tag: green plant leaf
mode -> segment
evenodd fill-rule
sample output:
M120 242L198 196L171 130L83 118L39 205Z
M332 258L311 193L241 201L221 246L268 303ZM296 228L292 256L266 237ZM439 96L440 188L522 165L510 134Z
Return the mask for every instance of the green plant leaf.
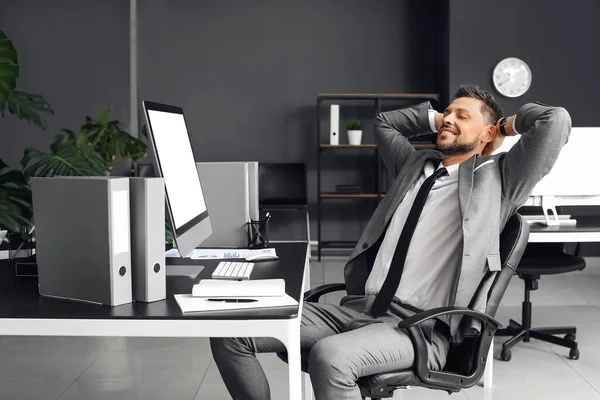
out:
M361 121L357 119L351 119L346 122L346 128L349 130L360 130L362 125Z
M109 108L102 113L97 122L90 117L86 117L86 123L82 126L81 131L89 135L88 139L95 152L99 154L107 165L112 169L117 157L130 158L134 161L138 161L142 159L146 156L148 149L146 144L124 131L121 124L115 120L109 121L109 113L113 109Z
M26 148L21 164L25 175L28 179L34 176L99 176L108 174L108 169L106 164L93 152L86 153L85 147L88 143L79 144L71 138L69 133L62 132L57 134L50 147L51 153L45 153L39 150L32 148Z
M100 116L98 120L98 123L103 126L105 126L108 124L109 120L110 112L112 111L112 107L108 107L110 108L105 109L103 113Z
M22 172L18 170L10 168L0 159L0 229L6 229L12 232L20 232L24 226L27 227L31 226L32 208L31 192L26 180Z
M19 74L19 70L17 53L10 39L0 30L0 113L4 114L5 104L10 94L16 86L16 81Z
M54 116L54 111L48 102L41 95L28 93L15 89L9 94L7 102L9 112L15 115L19 118L33 123L43 129L47 129L47 123L40 113L46 113Z
M172 226L169 219L168 215L165 215L165 240L166 246L165 250L169 250L174 247L173 246L174 234L173 236Z

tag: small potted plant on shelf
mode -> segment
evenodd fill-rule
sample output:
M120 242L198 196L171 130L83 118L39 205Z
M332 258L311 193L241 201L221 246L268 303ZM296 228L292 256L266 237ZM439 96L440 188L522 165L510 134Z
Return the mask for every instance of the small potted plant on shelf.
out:
M362 125L360 120L356 119L351 119L346 122L346 125L348 132L349 145L360 145L362 138L362 128L361 130Z

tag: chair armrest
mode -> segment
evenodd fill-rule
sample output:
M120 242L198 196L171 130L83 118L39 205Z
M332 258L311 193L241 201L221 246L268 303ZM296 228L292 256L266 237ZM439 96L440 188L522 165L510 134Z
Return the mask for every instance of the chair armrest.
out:
M441 307L418 313L400 322L397 327L407 329L415 350L415 364L414 370L416 377L430 387L436 387L441 389L466 388L474 386L480 379L483 374L489 349L495 332L501 325L498 321L486 314L468 308L452 307ZM469 375L463 375L447 371L433 371L428 368L428 345L420 325L424 321L445 315L464 315L474 317L483 323L482 332L480 336L474 362L475 368Z
M412 327L432 318L448 315L467 315L475 318L488 325L495 330L502 326L500 322L486 314L469 308L449 306L447 307L440 307L418 313L402 321L398 325L398 327L406 329Z
M336 283L332 284L327 284L316 287L309 290L304 293L304 302L318 302L321 296L330 293L338 291L345 291L346 287L344 283Z

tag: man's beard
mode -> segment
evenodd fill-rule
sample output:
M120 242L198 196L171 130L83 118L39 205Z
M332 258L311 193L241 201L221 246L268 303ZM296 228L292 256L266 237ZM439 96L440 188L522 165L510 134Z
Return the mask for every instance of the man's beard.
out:
M467 154L473 151L477 146L479 141L477 140L470 143L461 143L455 142L447 144L440 146L440 144L436 142L436 150L440 151L444 156L454 156L458 155Z

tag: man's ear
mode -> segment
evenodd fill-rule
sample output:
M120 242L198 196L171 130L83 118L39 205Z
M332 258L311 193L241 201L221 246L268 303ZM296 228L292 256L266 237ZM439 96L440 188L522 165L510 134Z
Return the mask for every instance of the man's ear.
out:
M493 141L497 134L498 130L496 126L492 125L488 125L486 129L482 138L482 142L487 143Z

